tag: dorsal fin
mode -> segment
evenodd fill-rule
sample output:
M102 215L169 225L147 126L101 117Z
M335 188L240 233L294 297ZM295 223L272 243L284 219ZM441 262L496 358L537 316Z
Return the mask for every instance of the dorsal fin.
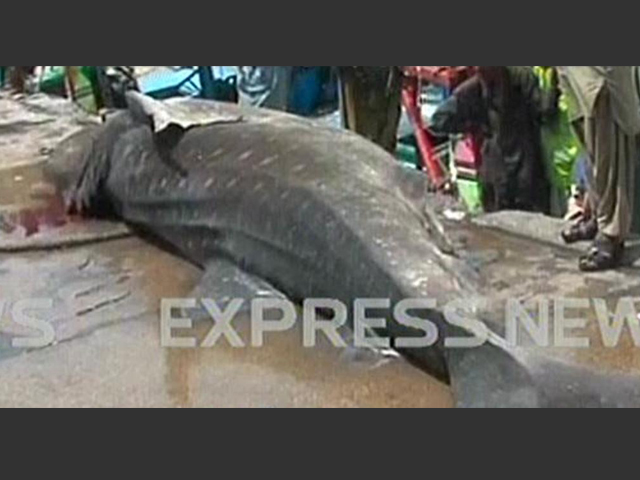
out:
M151 98L134 91L127 91L126 96L128 109L134 118L141 120L151 118L153 115L153 109L149 106L156 101Z
M171 126L177 126L185 130L195 127L209 125L219 123L237 123L242 121L242 117L238 115L233 115L223 114L215 108L200 110L194 112L182 107L180 103L162 102L137 92L132 91L127 93L128 108L133 118L152 125L155 133L163 132ZM217 105L212 101L212 106Z

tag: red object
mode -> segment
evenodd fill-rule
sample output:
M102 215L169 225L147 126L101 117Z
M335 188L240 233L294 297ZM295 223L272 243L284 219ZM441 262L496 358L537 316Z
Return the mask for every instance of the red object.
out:
M474 75L476 71L476 67L470 66L406 66L404 69L405 76L419 80L423 82L434 83L445 87L452 90L469 78Z
M0 223L1 231L10 234L16 234L16 231L21 232L24 236L29 237L47 229L60 227L66 224L69 220L66 214L62 199L58 194L49 198L43 199L20 208L14 211L4 212L0 211ZM22 231L17 228L22 226Z
M412 123L421 155L423 165L435 186L440 189L448 186L450 178L449 173L443 167L441 160L436 153L434 137L425 126L423 121L420 102L421 87L423 83L432 83L443 86L449 90L453 90L463 82L475 74L476 69L472 66L404 66L405 79L403 91L403 104Z

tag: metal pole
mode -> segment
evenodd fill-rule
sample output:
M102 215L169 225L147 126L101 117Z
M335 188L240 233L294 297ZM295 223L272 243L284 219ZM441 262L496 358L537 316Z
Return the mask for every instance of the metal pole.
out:
M199 73L202 90L202 94L203 98L211 99L215 99L215 78L211 66L198 66Z

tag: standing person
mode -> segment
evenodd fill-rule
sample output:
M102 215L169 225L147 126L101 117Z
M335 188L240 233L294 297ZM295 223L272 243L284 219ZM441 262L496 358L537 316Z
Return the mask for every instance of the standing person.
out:
M432 119L431 130L440 134L467 133L476 135L483 140L482 152L483 164L480 173L485 191L484 202L486 211L513 209L548 213L550 208L550 187L541 146L541 123L543 118L554 115L557 109L559 89L541 89L537 78L530 67L494 66L480 66L476 75L457 88L452 96L439 107Z
M569 237L568 241L588 240L595 236L594 244L588 254L580 258L580 269L587 272L606 270L618 267L623 257L624 244L630 233L633 221L634 187L637 152L636 138L640 131L640 104L636 89L633 66L565 66L560 68L562 86L569 99L571 117L593 165L593 184L589 196L595 216L597 229L585 229L585 238Z
M341 66L339 70L342 99L342 109L345 126L349 129L367 138L393 153L396 147L398 127L401 115L402 75L401 67L393 66Z
M289 105L292 79L294 66L238 66L238 87L240 104L267 108L284 111L289 111Z

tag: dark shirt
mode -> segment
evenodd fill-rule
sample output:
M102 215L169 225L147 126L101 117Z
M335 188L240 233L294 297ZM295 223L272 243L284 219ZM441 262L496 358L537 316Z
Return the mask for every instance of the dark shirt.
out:
M474 133L482 142L483 163L481 173L486 192L485 205L487 210L516 209L549 212L549 182L542 154L540 123L543 117L553 115L556 109L559 93L555 90L551 92L540 90L538 80L530 67L504 67L502 80L489 85L477 76L462 84L446 102L435 113L431 128L437 133Z

